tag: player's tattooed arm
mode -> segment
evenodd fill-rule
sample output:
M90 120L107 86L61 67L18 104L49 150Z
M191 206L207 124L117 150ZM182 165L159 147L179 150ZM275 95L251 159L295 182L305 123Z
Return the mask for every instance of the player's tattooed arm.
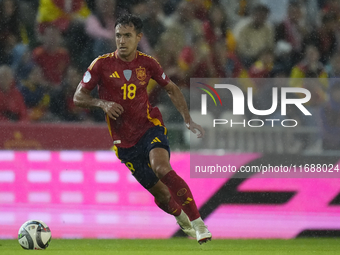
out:
M185 123L187 128L191 131L196 134L198 138L202 138L203 137L205 132L203 128L192 120L184 97L181 91L176 84L175 84L171 81L164 87L168 94L172 102L183 117Z
M85 108L96 107L102 108L103 111L111 118L115 120L121 115L124 111L123 107L119 104L114 102L104 100L92 97L91 95L91 91L87 89L86 89L80 84L79 84L74 95L73 100L75 105L81 107Z

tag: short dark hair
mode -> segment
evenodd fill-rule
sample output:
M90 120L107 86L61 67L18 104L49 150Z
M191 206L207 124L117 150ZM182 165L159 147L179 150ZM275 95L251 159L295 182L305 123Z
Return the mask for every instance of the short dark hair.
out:
M116 20L115 27L119 26L117 25L129 26L133 25L137 34L141 33L143 28L143 24L142 20L138 16L130 14L125 14L121 16Z

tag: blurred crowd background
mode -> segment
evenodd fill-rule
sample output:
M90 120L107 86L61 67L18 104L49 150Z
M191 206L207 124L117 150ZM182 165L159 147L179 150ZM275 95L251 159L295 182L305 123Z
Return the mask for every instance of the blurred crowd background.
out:
M139 46L140 50L155 57L160 63L168 76L181 88L188 101L190 78L281 78L291 86L308 88L312 95L307 107L313 114L313 121L301 119L301 126L321 128L324 150L340 150L340 79L340 44L340 0L129 0L0 0L0 121L58 122L63 121L104 122L104 114L99 110L88 110L75 107L72 100L75 89L92 60L98 56L115 50L114 25L116 18L125 13L132 13L140 16L144 22L144 36ZM283 83L257 82L253 79L254 101L258 109L269 109L271 105L271 90L273 86L287 86ZM155 82L151 81L148 87L151 103L165 110L171 103L165 94ZM180 115L170 111L167 122L174 123L182 121ZM288 118L300 119L295 110L288 111Z

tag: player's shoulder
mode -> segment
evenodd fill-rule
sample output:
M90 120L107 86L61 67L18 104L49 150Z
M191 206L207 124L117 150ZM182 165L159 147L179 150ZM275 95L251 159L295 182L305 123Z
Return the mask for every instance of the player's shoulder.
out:
M153 57L145 53L138 51L137 52L138 58L142 59L143 61L150 62L155 62L159 65L160 65L158 61Z
M113 52L111 53L109 53L98 56L97 58L93 60L88 69L90 69L90 70L96 65L101 64L99 63L104 62L115 57L115 53Z

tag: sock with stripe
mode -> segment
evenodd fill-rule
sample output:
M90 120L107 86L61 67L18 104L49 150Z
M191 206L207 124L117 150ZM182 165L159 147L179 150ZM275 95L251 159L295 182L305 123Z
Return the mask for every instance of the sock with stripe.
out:
M173 171L171 171L161 178L161 180L168 188L172 196L177 203L181 206L182 206L183 211L187 214L190 220L191 221L192 221L200 217L196 204L190 189L186 182L179 176L178 176L176 172L172 170Z
M181 212L181 206L176 202L172 196L171 196L170 200L167 204L165 203L161 203L155 199L156 200L154 200L157 206L165 212L172 215L177 216L179 216Z

